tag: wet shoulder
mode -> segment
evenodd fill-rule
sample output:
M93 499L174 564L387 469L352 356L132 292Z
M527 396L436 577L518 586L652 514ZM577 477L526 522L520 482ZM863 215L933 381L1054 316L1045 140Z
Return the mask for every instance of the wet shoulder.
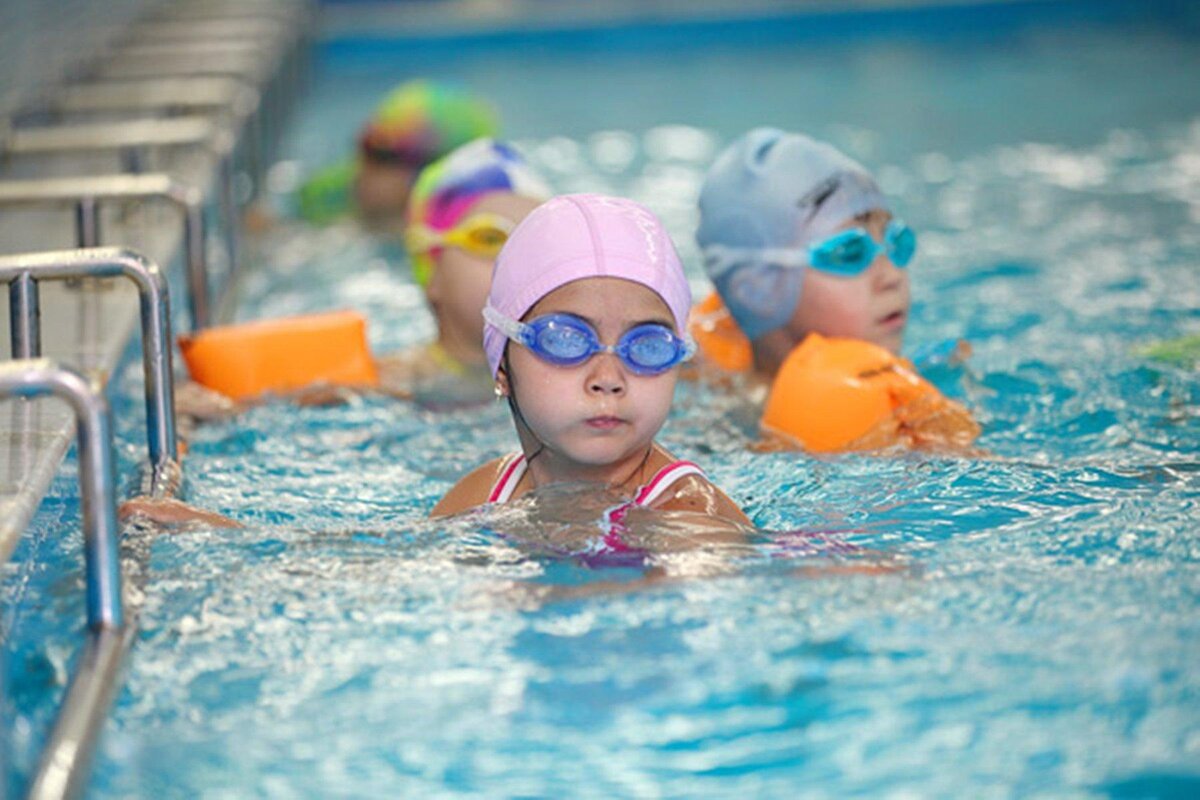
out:
M657 500L651 504L653 508L661 510L686 511L719 517L741 524L749 525L750 521L735 502L703 474L690 473L682 476L672 482ZM667 466L677 459L664 451L667 457L658 469Z
M430 513L431 517L448 516L480 506L486 503L493 487L500 478L504 467L508 460L508 455L489 461L473 470L461 479L443 496Z

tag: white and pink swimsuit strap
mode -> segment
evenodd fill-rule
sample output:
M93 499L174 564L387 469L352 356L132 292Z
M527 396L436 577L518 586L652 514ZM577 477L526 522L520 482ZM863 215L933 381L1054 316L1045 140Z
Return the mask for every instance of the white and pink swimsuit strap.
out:
M636 505L643 506L648 506L661 496L680 479L689 475L697 475L704 478L704 472L700 467L692 462L684 460L678 460L663 467L652 477L650 481L640 488L633 500Z
M632 501L634 505L649 506L679 480L688 475L704 476L703 470L691 461L679 460L663 467L644 485L638 491ZM527 462L523 453L517 453L507 457L501 468L501 474L488 496L488 503L505 503L510 499L517 485L527 470Z
M488 499L488 503L505 503L510 499L517 485L523 476L527 468L527 463L523 453L518 452L507 457L502 467L500 476L490 493Z

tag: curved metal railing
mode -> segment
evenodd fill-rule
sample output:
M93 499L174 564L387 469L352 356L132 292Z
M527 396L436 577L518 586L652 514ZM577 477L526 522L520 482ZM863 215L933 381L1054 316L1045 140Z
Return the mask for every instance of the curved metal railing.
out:
M95 124L21 129L0 118L0 157L35 153L44 156L101 150L115 151L129 174L0 181L0 206L73 205L79 250L0 256L0 279L9 283L13 361L0 364L0 399L52 396L65 400L75 412L80 470L80 506L86 554L87 638L61 704L52 731L27 790L33 798L76 797L84 792L91 762L136 625L136 616L123 610L110 413L102 391L78 373L41 358L39 280L123 275L137 284L141 304L148 447L155 473L177 459L173 396L169 308L164 276L154 263L130 250L100 247L100 203L113 200L164 199L181 209L192 327L210 325L204 191L167 174L141 172L146 148L198 146L217 156L218 188L231 269L237 271L237 213L233 174L235 148L241 140L256 184L279 121L304 72L305 19L311 12L306 2L212 2L164 4L152 17L130 27L127 53L114 52L60 102L62 111L111 113L127 106L132 113L165 105L178 112L211 109L222 116L219 122L178 115L150 121L129 120L109 127ZM274 32L288 38L290 46L262 50L242 44L177 47L158 43L194 36L262 41ZM170 97L186 80L198 92L185 103ZM290 88L280 78L281 73L294 79Z
M80 505L85 551L87 639L27 794L33 798L75 797L82 791L92 754L115 690L117 676L135 625L123 613L110 412L102 391L77 372L42 358L0 363L0 399L54 396L66 400L76 416L80 485Z
M85 249L0 256L0 282L8 282L10 289L10 319L13 359L40 358L40 313L38 282L42 280L123 276L133 281L138 290L141 321L148 450L151 463L158 474L179 457L175 423L169 294L165 277L154 262L131 250L119 248L89 248Z
M193 330L207 327L211 320L206 245L206 228L203 210L203 196L200 190L167 174L145 174L141 175L116 175L0 181L0 206L74 205L77 213L77 239L81 247L93 247L100 244L98 203L109 200L148 199L167 199L182 210L184 224L184 242L189 289L188 298Z

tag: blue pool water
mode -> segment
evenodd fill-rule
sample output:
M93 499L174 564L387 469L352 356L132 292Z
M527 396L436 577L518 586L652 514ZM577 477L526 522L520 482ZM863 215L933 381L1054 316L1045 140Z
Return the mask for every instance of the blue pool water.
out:
M696 188L716 149L749 126L768 122L830 139L872 166L922 240L913 275L912 345L962 335L976 350L965 371L930 376L977 414L989 458L752 454L753 420L736 400L707 386L683 385L661 441L702 464L765 532L751 548L705 551L665 562L680 580L656 590L539 600L541 590L631 579L637 570L589 570L496 535L513 519L428 523L423 515L461 473L516 444L504 406L436 411L370 398L339 408L264 407L197 432L188 460L190 499L248 523L244 531L189 530L151 539L135 532L129 544L146 555L140 635L97 760L93 796L896 796L1196 797L1200 792L1200 456L1200 378L1195 367L1159 364L1137 354L1143 343L1200 331L1200 49L1193 29L1145 24L890 37L571 52L550 44L518 54L482 48L454 60L423 50L355 59L333 51L283 150L306 166L334 157L383 89L413 73L462 78L497 100L509 130L558 188L631 194L663 214L701 290L692 240ZM4 577L14 787L30 767L74 648L81 603L72 465L68 464ZM278 234L258 246L263 267L245 282L237 315L245 318L346 305L366 310L379 351L425 340L433 326L394 251L338 228ZM136 365L118 376L125 470L140 456ZM801 529L865 548L866 556L799 548L780 532ZM903 569L887 574L849 574L842 568L885 560Z

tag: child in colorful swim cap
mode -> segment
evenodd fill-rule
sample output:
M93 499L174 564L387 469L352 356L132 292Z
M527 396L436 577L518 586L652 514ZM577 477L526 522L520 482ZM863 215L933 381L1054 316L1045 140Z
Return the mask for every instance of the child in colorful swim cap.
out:
M433 404L466 402L491 396L491 379L482 347L483 321L481 314L488 294L494 259L517 224L552 193L547 185L519 153L509 145L490 139L479 139L462 146L425 168L417 179L408 209L405 239L415 280L423 290L439 330L435 342L378 359L383 384L392 390L413 392L419 400Z
M479 137L494 136L498 130L497 115L489 105L461 87L424 80L414 80L401 85L388 94L359 134L356 158L324 169L306 182L299 191L299 212L309 222L324 223L352 212L371 227L386 229L401 226L409 196L417 174L426 165L461 145Z
M707 300L692 325L698 339L712 340L714 360L775 382L776 393L768 402L764 427L773 428L772 419L795 419L795 403L812 397L779 397L782 382L776 377L790 360L799 369L848 369L843 382L861 385L863 369L869 376L904 375L897 385L884 382L870 389L878 396L869 402L871 425L850 424L851 436L818 437L821 447L801 436L810 449L853 449L856 441L884 418L895 428L894 412L914 398L896 387L920 382L923 397L933 392L945 403L937 408L963 420L960 439L972 440L979 430L964 409L942 397L899 356L910 308L908 267L917 249L915 233L898 218L868 170L828 144L771 127L750 130L721 153L708 173L700 194L700 223L697 234L706 269L720 297ZM824 342L856 341L852 346L837 345L837 356L830 357ZM810 380L785 382L819 394ZM834 424L806 413L805 425ZM887 438L870 437L872 448Z
M643 206L628 200L591 194L560 196L536 208L513 232L498 257L484 313L483 343L497 396L507 397L522 450L485 464L459 481L432 510L436 517L491 503L505 503L552 483L575 480L597 483L627 499L610 511L604 545L617 551L626 546L622 538L624 516L634 507L696 511L734 523L747 523L740 509L692 463L678 460L654 440L670 409L680 365L695 349L684 333L691 296L677 252L658 219Z

